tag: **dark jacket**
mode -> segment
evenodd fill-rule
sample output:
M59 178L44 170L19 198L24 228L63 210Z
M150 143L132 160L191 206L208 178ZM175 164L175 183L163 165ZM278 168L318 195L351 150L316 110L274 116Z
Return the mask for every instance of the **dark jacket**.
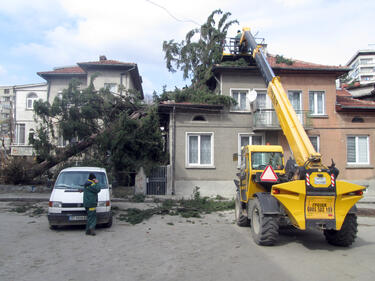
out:
M84 185L83 204L83 206L86 208L90 208L95 207L97 206L98 198L98 194L100 191L101 190L99 184L98 184L91 180L88 180Z

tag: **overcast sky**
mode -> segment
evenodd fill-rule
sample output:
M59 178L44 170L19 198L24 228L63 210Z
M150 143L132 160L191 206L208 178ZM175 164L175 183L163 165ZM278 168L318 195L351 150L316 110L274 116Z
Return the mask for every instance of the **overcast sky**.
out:
M162 41L173 39L181 41L189 30L204 22L209 14L216 9L232 13L231 19L237 19L240 24L232 27L229 35L234 36L237 29L245 26L249 27L261 37L265 38L270 53L315 63L334 65L345 65L358 49L375 49L375 1L371 0L209 0L202 1L192 0L187 1L171 0L87 0L11 0L1 1L0 10L0 85L11 85L44 82L35 72L52 70L53 67L74 65L78 62L98 60L99 55L106 55L108 59L137 63L143 79L143 87L146 94L150 94L155 90L160 93L164 84L169 89L191 83L182 80L181 73L169 73L166 68L162 48Z

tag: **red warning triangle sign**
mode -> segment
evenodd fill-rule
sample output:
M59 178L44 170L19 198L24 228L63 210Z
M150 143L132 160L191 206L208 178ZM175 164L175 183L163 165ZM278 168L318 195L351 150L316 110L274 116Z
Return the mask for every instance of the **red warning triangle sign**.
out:
M275 182L279 179L278 178L271 165L268 165L263 172L260 178L261 181L268 182Z

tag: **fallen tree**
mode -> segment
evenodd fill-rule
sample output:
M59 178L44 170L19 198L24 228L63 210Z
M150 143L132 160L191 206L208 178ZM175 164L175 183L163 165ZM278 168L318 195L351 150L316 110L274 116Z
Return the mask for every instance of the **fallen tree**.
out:
M156 108L144 105L141 101L138 93L129 91L122 95L111 94L108 89L95 90L92 82L85 90L79 90L77 81L72 81L69 86L60 97L56 97L52 104L41 101L35 102L34 109L40 124L34 139L30 140L36 152L37 163L28 169L28 177L33 178L40 176L53 167L75 156L85 154L85 158L90 158L113 172L115 176L120 172L135 172L142 166L146 171L152 167L164 161L165 156ZM58 139L69 142L67 146L59 147Z

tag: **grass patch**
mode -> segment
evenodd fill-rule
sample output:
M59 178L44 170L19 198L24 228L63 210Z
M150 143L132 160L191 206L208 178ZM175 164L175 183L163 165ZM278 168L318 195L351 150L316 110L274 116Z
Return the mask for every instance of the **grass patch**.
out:
M135 208L125 209L125 213L120 214L118 218L119 220L128 222L133 225L141 223L144 220L149 218L155 214L155 208L151 209L142 210Z
M10 210L12 212L20 213L24 213L27 212L30 208L30 206L26 205L21 205L23 206L19 206Z
M145 201L146 196L143 194L138 194L134 195L131 199L132 202L141 203Z
M45 211L42 207L36 206L38 207L34 207L34 209L31 214L31 216L40 216L45 213Z
M203 214L208 214L214 212L234 209L234 200L226 201L217 201L213 199L206 197L201 197L199 191L198 187L194 190L192 199L185 199L177 201L171 200L172 199L164 200L158 207L142 210L135 208L125 209L123 214L122 212L118 217L119 220L128 222L132 224L137 224L142 222L142 221L151 217L154 215L169 215L174 216L179 215L185 218L201 218Z

